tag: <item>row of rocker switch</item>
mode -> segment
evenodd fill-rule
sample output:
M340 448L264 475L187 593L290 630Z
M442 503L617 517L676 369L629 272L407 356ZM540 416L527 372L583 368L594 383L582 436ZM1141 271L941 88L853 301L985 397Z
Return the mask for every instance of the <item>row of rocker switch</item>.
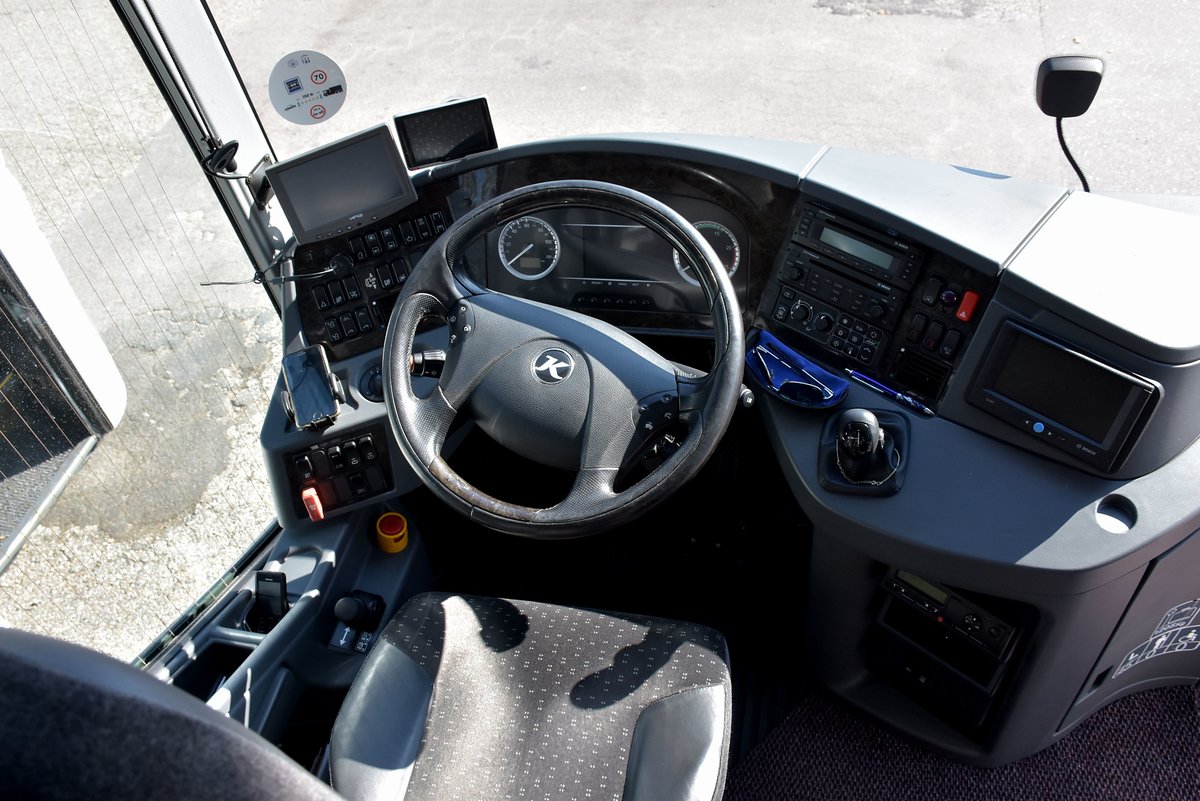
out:
M319 311L326 311L333 307L361 300L362 293L357 280L353 275L344 279L331 281L327 284L314 287L312 291L314 301Z
M316 450L294 457L293 464L297 478L302 482L328 477L334 473L356 468L367 462L373 462L378 456L372 436L366 435L355 441L353 440L321 450Z
M952 360L960 347L962 336L961 332L953 329L947 331L943 323L935 320L931 323L925 314L918 313L913 316L906 333L907 339L913 343L919 343L925 350L937 352L943 359Z
M385 453L377 448L373 434L364 434L337 444L309 450L291 457L291 474L298 493L299 511L306 512L313 521L324 520L326 510L355 502L388 490Z
M333 317L324 318L323 323L328 341L334 345L345 339L350 339L374 330L374 324L369 310L365 305Z
M408 221L402 221L395 227L386 227L377 232L369 232L360 237L352 237L348 242L355 261L364 261L398 249L400 245L411 246L444 232L446 226L443 214L438 210L427 216L421 216Z
M363 296L358 279L352 275L340 280L333 280L326 284L314 287L312 291L313 300L318 311L325 311L344 304L361 300ZM389 264L381 264L363 274L363 281L370 292L385 292L404 284L407 279L407 272L404 261L401 259Z

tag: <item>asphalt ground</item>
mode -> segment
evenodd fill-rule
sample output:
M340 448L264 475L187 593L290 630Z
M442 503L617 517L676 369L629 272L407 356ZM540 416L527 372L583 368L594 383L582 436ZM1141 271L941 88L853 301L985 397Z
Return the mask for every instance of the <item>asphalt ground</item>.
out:
M211 0L211 6L278 155L286 156L453 96L487 96L501 145L563 135L640 131L681 131L784 139L899 154L1071 186L1076 179L1058 149L1053 123L1036 109L1033 92L1036 65L1046 54L1087 53L1106 59L1106 79L1088 116L1066 122L1068 140L1096 189L1124 193L1200 194L1195 154L1200 151L1200 2L1130 4L1113 0L850 0L711 2L415 2L375 3ZM0 580L0 620L131 658L236 558L272 515L256 432L277 372L279 327L260 287L203 288L200 281L243 279L251 269L190 152L107 0L0 0L0 69L10 77L0 88L0 150L18 177L63 268L126 378L130 401L124 421L102 443ZM266 77L283 54L310 47L334 58L347 74L347 104L319 126L298 127L279 119L267 101Z

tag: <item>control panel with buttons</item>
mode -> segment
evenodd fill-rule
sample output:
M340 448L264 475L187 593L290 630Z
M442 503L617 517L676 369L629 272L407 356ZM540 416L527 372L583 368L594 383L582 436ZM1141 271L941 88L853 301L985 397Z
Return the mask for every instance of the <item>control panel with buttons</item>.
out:
M943 626L948 633L996 658L1001 658L1006 655L1015 635L1014 627L960 596L944 588L902 571L894 571L883 581L883 589L889 594L920 610L939 626Z
M332 238L301 247L294 257L294 272L301 279L296 283L301 319L309 343L321 342L328 347L334 361L380 347L396 296L403 287L421 251L446 229L450 221L449 209L437 207L414 212L411 206L385 220L381 226L359 229L341 238ZM303 280L304 275L313 275L312 280Z
M387 452L388 432L384 426L375 426L289 454L286 458L294 506L297 514L316 521L322 520L330 511L382 494L392 488L392 476Z
M760 312L777 335L820 356L831 357L836 366L859 370L889 387L913 396L935 409L993 291L996 277L979 273L939 252L910 244L894 231L878 229L811 202L799 205L790 240L781 251L762 298Z

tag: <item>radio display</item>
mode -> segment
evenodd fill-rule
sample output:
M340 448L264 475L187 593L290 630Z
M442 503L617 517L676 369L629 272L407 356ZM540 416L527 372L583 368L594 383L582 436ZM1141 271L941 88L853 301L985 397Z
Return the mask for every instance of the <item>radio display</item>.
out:
M893 264L893 256L888 253L838 231L826 225L822 230L819 236L820 241L846 253L890 272Z

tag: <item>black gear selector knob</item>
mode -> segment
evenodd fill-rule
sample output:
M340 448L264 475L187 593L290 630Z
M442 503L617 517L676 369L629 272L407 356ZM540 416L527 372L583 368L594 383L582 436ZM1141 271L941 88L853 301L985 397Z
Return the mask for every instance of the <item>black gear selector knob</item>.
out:
M856 408L847 410L841 414L838 425L838 448L847 456L854 459L869 457L882 450L884 441L884 432L875 414L865 409Z
M350 628L359 631L374 631L381 621L385 605L384 599L379 596L356 590L349 595L338 600L334 608L334 614L336 618Z

